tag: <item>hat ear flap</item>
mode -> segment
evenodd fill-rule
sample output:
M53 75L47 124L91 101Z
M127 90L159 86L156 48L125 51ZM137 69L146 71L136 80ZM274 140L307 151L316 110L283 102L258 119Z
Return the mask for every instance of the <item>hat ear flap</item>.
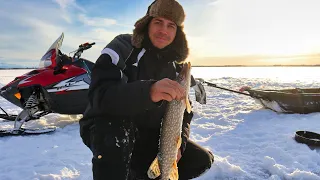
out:
M177 57L176 62L180 63L184 61L188 57L189 53L188 43L186 37L185 33L183 31L183 27L179 27L178 25L175 39L172 44L173 48L179 55L179 57Z
M152 17L151 17L147 15L137 21L135 24L135 29L133 30L132 41L132 45L137 48L141 48L142 47L142 43L144 39L145 31L147 31L148 27L147 27L149 23L152 18Z

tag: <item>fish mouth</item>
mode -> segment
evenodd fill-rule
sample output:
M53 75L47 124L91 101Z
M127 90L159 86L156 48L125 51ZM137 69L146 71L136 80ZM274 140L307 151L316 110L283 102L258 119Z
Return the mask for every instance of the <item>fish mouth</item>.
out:
M191 63L189 62L185 62L187 63L184 63L181 71L178 76L178 80L180 80L180 82L186 79L187 76L189 71L190 71L191 67Z
M190 71L191 67L191 63L189 62L187 62L183 64L183 67L181 71L181 74L186 74L189 69Z

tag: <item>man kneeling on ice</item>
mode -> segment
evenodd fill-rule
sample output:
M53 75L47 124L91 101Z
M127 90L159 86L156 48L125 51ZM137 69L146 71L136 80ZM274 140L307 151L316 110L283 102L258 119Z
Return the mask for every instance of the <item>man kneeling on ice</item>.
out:
M182 6L174 0L156 0L149 7L146 15L137 21L132 35L122 34L117 36L104 48L93 69L89 93L89 105L80 122L80 134L84 143L89 147L93 154L92 163L93 179L98 180L128 180L149 179L148 171L158 154L161 126L168 104L173 101L187 99L188 95L184 87L175 80L184 65L183 64L188 55L188 47L186 37L183 31L183 23L185 16ZM189 138L191 120L194 112L185 110L182 115L183 119L181 137L176 139L178 149L176 158L178 169L179 179L183 180L198 177L210 168L214 160L212 153L193 142ZM156 173L154 178L162 178ZM193 86L195 82L192 78Z

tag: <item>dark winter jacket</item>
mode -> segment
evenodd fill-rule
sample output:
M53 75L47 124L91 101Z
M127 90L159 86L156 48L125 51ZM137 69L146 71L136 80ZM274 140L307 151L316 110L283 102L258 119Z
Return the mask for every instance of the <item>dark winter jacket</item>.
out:
M102 53L96 62L91 74L92 80L89 90L89 104L84 116L80 121L80 133L86 146L90 146L89 129L93 127L102 131L105 123L117 123L125 121L133 121L139 131L144 132L142 139L146 142L153 142L157 143L159 137L161 122L167 105L167 101L161 101L157 103L152 102L149 92L153 83L164 78L168 78L174 80L181 66L175 63L175 59L178 55L171 51L169 47L160 50L152 47L149 39L145 40L144 45L145 48L138 49L131 47L131 35L125 34L118 36L107 45L102 51ZM189 114L185 111L183 126L181 151L184 151L189 134L190 128L190 122L193 116L192 112Z

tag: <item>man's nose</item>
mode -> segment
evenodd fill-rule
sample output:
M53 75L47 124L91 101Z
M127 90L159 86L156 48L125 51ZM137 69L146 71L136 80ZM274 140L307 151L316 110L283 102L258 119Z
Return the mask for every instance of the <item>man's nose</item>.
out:
M168 29L166 25L162 25L159 30L160 33L167 35Z

